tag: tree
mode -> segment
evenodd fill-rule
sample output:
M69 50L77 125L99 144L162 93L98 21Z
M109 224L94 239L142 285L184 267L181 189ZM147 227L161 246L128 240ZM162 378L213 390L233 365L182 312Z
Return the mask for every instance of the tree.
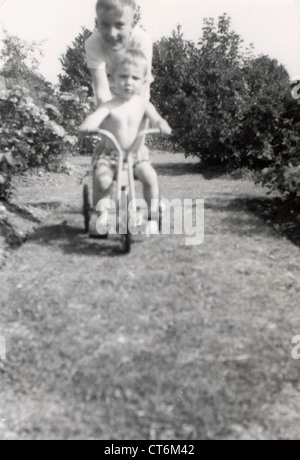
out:
M0 62L1 68L0 72L4 77L17 79L19 78L26 79L30 79L36 76L41 58L43 54L41 48L41 43L35 41L29 42L22 40L18 37L5 32L5 37L1 40L2 44L2 47L0 55Z
M251 49L245 47L240 36L230 29L230 17L225 14L218 18L218 22L211 18L204 20L203 34L197 45L192 42L184 40L179 26L170 37L162 39L155 44L153 70L156 79L152 87L152 96L155 103L170 123L174 131L173 141L188 154L198 156L202 163L225 164L232 167L243 166L262 167L268 164L275 154L272 144L276 131L277 121L283 106L284 95L287 87L288 75L284 68L267 56L255 57Z
M262 55L249 61L243 68L244 77L247 83L249 98L247 105L244 109L243 120L243 126L241 132L241 140L246 148L244 148L248 158L253 164L264 166L264 163L268 163L275 158L282 147L280 139L281 137L283 142L282 132L280 128L281 118L285 111L285 105L290 98L289 89L289 77L287 72L283 66L278 64L276 60L271 59L267 56Z
M67 49L66 53L60 59L63 69L63 73L59 75L60 91L72 91L84 86L88 88L89 96L92 96L92 90L91 77L86 63L84 43L88 39L92 32L83 26L82 30Z
M10 35L5 31L5 36L1 41L2 45L0 55L0 74L5 77L9 88L13 88L19 86L28 89L32 98L40 105L46 102L55 104L55 98L52 85L48 82L45 79L38 71L40 60L43 55L41 47L41 42L28 42L20 39L19 37Z

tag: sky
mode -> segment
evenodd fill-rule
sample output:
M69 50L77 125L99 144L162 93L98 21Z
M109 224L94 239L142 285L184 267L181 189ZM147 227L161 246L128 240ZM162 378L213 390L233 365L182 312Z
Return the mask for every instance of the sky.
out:
M254 43L256 53L264 53L284 64L292 78L300 74L300 0L138 0L142 13L142 23L154 41L164 36L169 36L177 24L181 24L185 38L197 41L202 35L203 18L212 17L216 18L225 12L232 18L232 28L245 40L246 44ZM83 25L93 30L95 17L95 6L96 0L0 0L0 39L5 28L9 33L28 41L43 41L42 45L44 56L39 70L49 81L56 83L58 74L61 70L59 58L80 31Z

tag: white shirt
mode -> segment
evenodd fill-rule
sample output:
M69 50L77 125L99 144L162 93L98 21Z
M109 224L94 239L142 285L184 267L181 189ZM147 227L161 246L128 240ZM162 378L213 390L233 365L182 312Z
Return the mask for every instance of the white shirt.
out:
M112 71L114 64L116 64L122 54L123 50L120 52L111 50L105 43L102 38L99 31L95 30L85 43L87 65L89 69L94 70L101 68L105 68L108 78L111 90L114 94L114 83L112 77ZM141 50L145 54L148 64L148 69L147 82L149 86L153 82L152 69L152 65L153 47L151 38L141 27L136 26L132 31L129 41L128 48L137 49Z

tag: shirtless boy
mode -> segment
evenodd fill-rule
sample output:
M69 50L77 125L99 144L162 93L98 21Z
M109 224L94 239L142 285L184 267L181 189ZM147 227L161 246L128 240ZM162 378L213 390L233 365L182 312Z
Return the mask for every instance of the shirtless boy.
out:
M146 56L139 50L133 49L126 51L114 69L113 77L117 95L110 100L101 104L97 110L87 118L80 128L81 132L85 133L100 127L111 132L125 151L131 148L136 138L145 117L149 119L151 126L160 129L161 133L167 135L171 135L171 129L168 124L158 113L153 105L144 98L143 90L147 76L148 66ZM103 141L97 149L93 160L94 170L94 204L95 206L100 195L102 199L109 194L117 163L116 154L108 141ZM147 203L150 217L157 212L159 204L159 188L157 175L149 160L148 151L142 147L137 152L133 152L134 158L135 175L143 184L144 198ZM157 222L149 220L150 233L158 233Z

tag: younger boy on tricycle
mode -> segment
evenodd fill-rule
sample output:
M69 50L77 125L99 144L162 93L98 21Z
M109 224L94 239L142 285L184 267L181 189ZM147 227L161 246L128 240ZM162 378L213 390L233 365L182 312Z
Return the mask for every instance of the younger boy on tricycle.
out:
M97 131L100 126L114 135L124 151L129 151L134 144L145 117L149 120L152 127L160 130L162 134L170 135L172 131L169 125L158 113L153 105L144 98L143 91L148 69L147 59L140 50L130 49L125 52L115 67L113 77L117 95L113 96L112 99L100 105L94 113L90 115L80 127L80 131L85 134ZM157 175L149 160L148 150L142 144L136 151L132 152L134 156L134 174L143 184L144 197L148 206L149 214L148 234L158 233L158 225L156 220L151 220L151 216L157 214L159 205L159 188ZM109 141L104 139L97 148L93 157L93 177L94 181L93 203L95 208L99 200L109 195L118 160L117 154Z

